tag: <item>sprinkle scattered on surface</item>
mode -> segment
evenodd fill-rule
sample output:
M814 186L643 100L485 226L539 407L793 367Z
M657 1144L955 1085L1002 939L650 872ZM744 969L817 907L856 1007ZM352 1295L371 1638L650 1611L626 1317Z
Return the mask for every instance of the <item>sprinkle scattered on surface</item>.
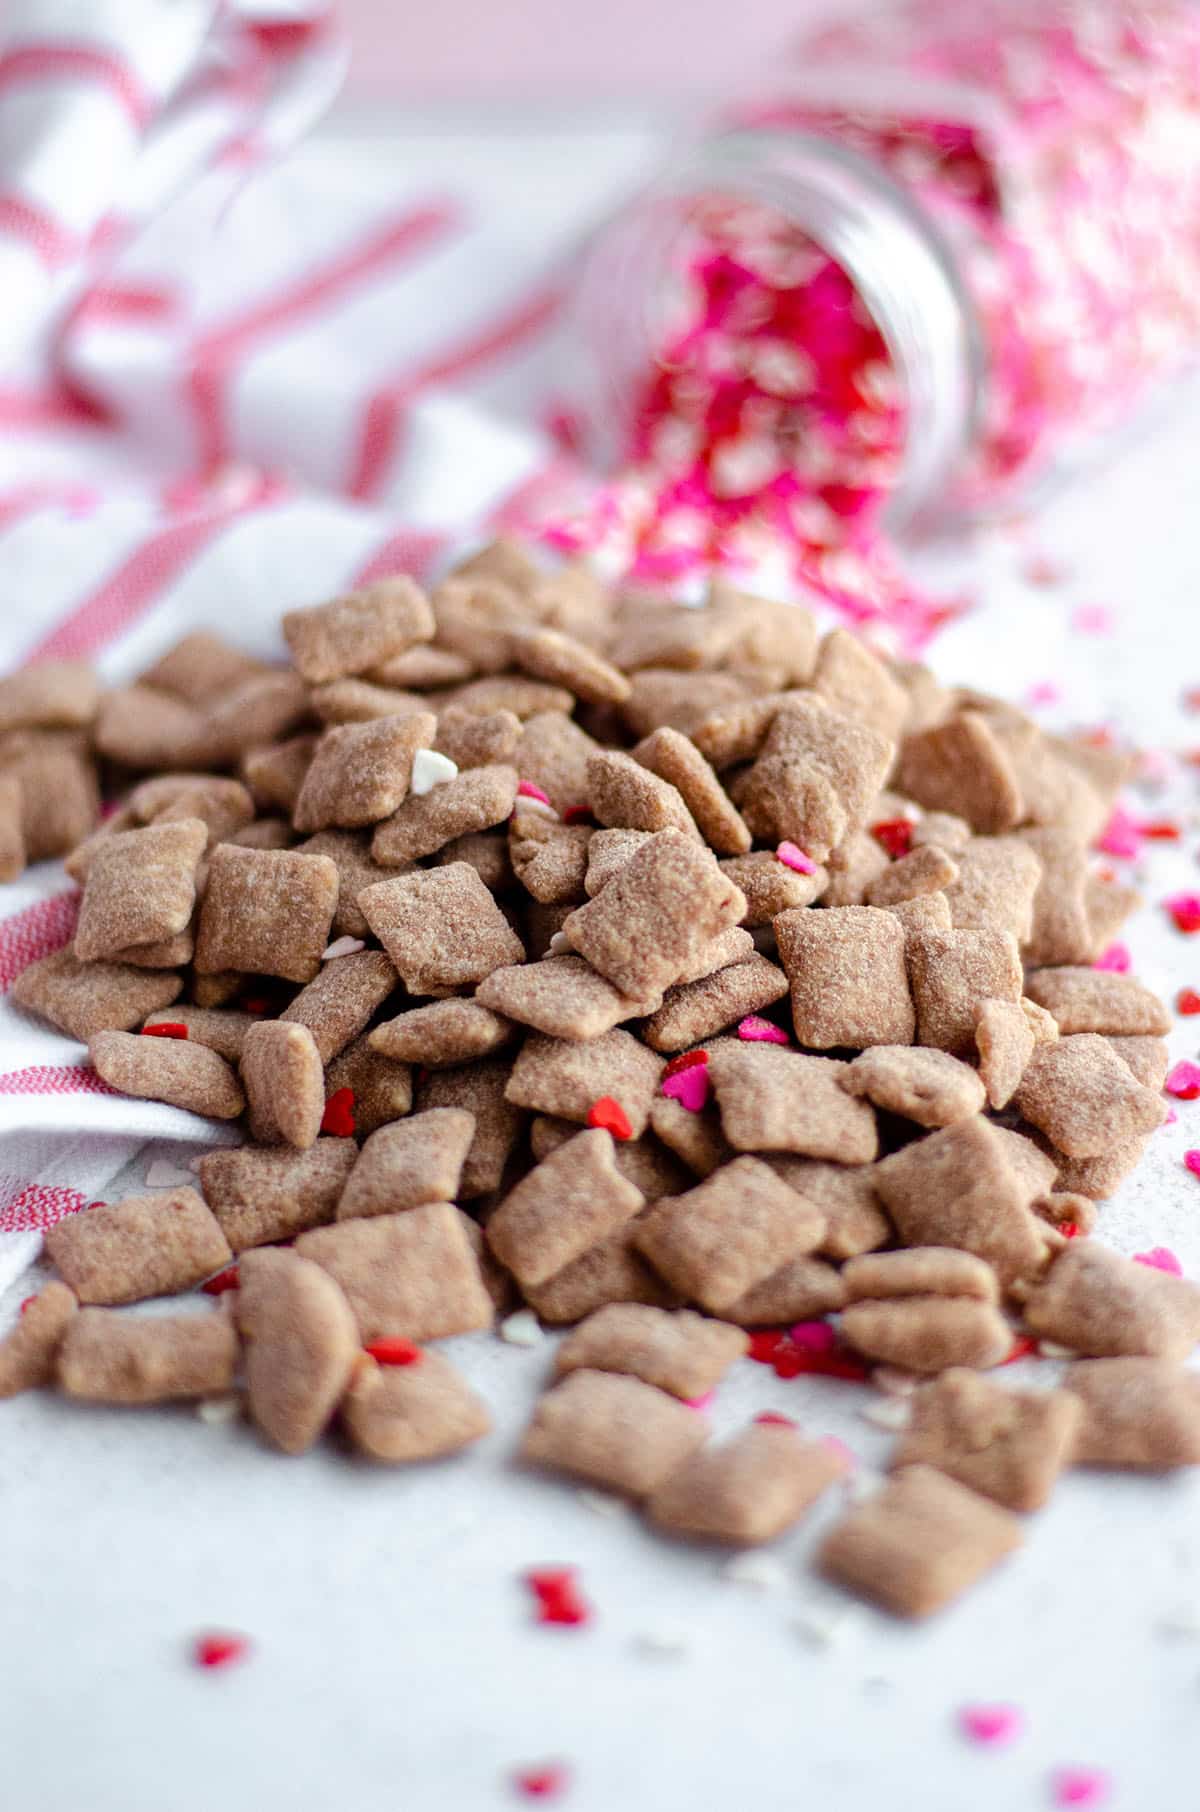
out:
M965 1705L958 1712L958 1722L965 1736L975 1744L996 1747L1007 1745L1022 1734L1024 1726L1024 1716L1016 1706L998 1704L994 1705Z
M192 1656L196 1665L204 1669L218 1670L239 1664L248 1658L252 1646L248 1637L233 1632L208 1632L195 1637L192 1646Z

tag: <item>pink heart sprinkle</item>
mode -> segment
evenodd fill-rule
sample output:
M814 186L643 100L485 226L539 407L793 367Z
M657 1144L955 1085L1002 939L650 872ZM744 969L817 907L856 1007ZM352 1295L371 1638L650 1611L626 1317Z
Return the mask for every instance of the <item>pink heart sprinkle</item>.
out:
M1115 941L1094 961L1092 968L1098 971L1122 974L1127 973L1132 965L1132 957L1126 945Z
M1200 1176L1200 1150L1193 1149L1185 1152L1183 1160L1186 1168L1195 1175Z
M1111 1783L1110 1778L1102 1769L1069 1767L1056 1770L1050 1779L1054 1803L1057 1807L1098 1807L1107 1799Z
M837 1337L834 1329L827 1322L814 1320L795 1324L789 1331L789 1336L794 1345L803 1351L810 1353L825 1354L831 1352L837 1344Z
M1005 1705L970 1705L960 1708L959 1723L964 1733L971 1741L983 1745L999 1746L1015 1739L1023 1730L1023 1716L1017 1707Z
M684 1399L686 1406L698 1412L704 1412L710 1407L715 1398L715 1390L711 1389L695 1399Z
M1053 705L1061 699L1062 693L1060 686L1052 681L1040 681L1031 686L1027 694L1027 702L1032 707L1043 705Z
M1183 1267L1177 1256L1170 1249L1163 1247L1156 1247L1134 1255L1134 1262L1177 1276L1183 1276Z
M1179 1117L1177 1112L1174 1107L1169 1108L1162 1124L1164 1127L1172 1125L1177 1123Z
M778 845L775 853L778 860L790 868L805 875L810 875L816 872L817 864L791 840L784 840Z
M1139 822L1119 804L1114 809L1096 845L1100 851L1121 859L1134 859L1139 855L1143 839Z
M533 782L523 779L518 782L517 791L518 796L534 799L547 805L552 803L547 793Z
M1078 607L1072 612L1071 625L1077 632L1087 634L1111 634L1115 626L1114 614L1107 606L1100 604L1086 604Z
M1189 1060L1182 1060L1170 1070L1163 1083L1164 1091L1178 1099L1193 1100L1200 1097L1200 1066Z
M710 1085L707 1063L696 1063L664 1078L660 1088L664 1096L673 1099L690 1112L698 1113L706 1106L710 1092Z
M749 1015L739 1022L737 1029L737 1036L744 1041L753 1042L765 1042L780 1045L787 1045L791 1043L787 1033L766 1019L758 1015Z

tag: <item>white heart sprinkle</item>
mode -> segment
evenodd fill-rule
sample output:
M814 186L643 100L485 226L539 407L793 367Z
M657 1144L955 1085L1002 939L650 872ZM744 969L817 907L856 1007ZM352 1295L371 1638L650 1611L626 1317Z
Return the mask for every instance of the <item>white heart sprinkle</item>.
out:
M150 1188L171 1187L182 1185L190 1185L193 1179L193 1172L171 1161L155 1157L147 1167L144 1179L145 1185Z
M1077 1356L1076 1352L1072 1349L1056 1342L1040 1339L1038 1345L1041 1353L1044 1357L1054 1359L1074 1360Z
M517 814L535 813L549 819L557 821L560 816L550 803L525 795L518 795L515 803L514 810Z
M546 1338L545 1334L532 1310L524 1309L509 1315L501 1324L499 1329L500 1337L509 1344L524 1347L534 1347L540 1345Z
M241 1413L241 1400L236 1394L200 1401L196 1412L200 1420L210 1425L221 1425L237 1420Z
M413 758L409 790L412 795L425 796L436 786L451 781L457 777L459 771L457 765L446 756L432 749L418 749Z
M552 936L549 944L547 955L559 955L573 952L573 947L569 940L562 931L556 931Z
M814 1604L803 1609L794 1620L793 1625L797 1633L814 1646L829 1648L842 1645L860 1622L859 1613L851 1606L826 1606Z
M579 1489L576 1494L579 1502L595 1514L610 1518L623 1517L629 1513L629 1506L621 1499L611 1494L583 1487Z
M690 1646L689 1637L681 1630L667 1626L660 1626L639 1632L635 1638L635 1646L640 1653L657 1658L676 1658L686 1653Z
M889 1431L898 1432L908 1427L912 1418L912 1406L906 1399L895 1397L886 1397L876 1402L870 1402L859 1411L862 1419L879 1428Z
M322 953L322 962L337 959L347 955L360 952L366 948L363 940L349 936L342 936L330 944Z
M782 1562L769 1555L756 1553L744 1553L734 1557L721 1568L722 1576L732 1582L762 1591L780 1591L789 1584L789 1575Z

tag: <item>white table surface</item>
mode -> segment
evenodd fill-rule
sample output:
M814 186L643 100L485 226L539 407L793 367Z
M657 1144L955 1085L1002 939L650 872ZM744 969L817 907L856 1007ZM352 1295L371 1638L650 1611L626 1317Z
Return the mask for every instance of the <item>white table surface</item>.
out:
M493 1408L496 1432L466 1457L411 1471L370 1470L330 1447L293 1461L268 1452L246 1426L205 1426L192 1410L95 1412L38 1394L0 1406L0 1631L0 1804L24 1812L472 1812L515 1803L508 1772L550 1758L570 1765L570 1812L908 1812L1018 1812L1050 1805L1048 1772L1072 1762L1111 1770L1113 1812L1192 1807L1200 1742L1200 1480L1069 1476L1029 1529L1026 1549L945 1617L917 1630L856 1610L832 1647L813 1646L796 1625L847 1603L813 1578L804 1561L834 1505L770 1550L780 1578L760 1591L723 1576L724 1557L658 1541L627 1511L602 1516L569 1485L521 1474L510 1459L553 1349L526 1351L480 1335L445 1343ZM1025 528L925 558L941 578L968 580L982 608L943 636L932 657L942 674L1020 697L1037 680L1064 684L1055 722L1111 721L1157 748L1200 741L1200 721L1179 709L1181 688L1200 681L1200 492L1195 454L1200 404L1193 396L1161 427ZM586 133L444 133L370 140L372 156L421 157L450 182L468 165L476 185L489 170L520 234L536 231L537 209L587 204L639 161L645 135L603 126ZM1125 1252L1165 1243L1200 1277L1200 1185L1180 1161L1200 1136L1200 1102L1155 1136L1142 1167L1102 1211L1101 1234ZM846 1440L869 1470L882 1462L891 1438L862 1420L863 1388L805 1379L785 1383L747 1361L721 1386L712 1419L723 1429L768 1406ZM1180 937L1154 902L1199 880L1194 827L1178 850L1157 845L1146 878L1147 906L1126 932L1142 977L1168 993L1200 981L1200 940ZM520 1574L549 1563L576 1565L597 1616L584 1630L536 1627ZM955 1731L956 1708L978 1701L1012 1701L1026 1713L1027 1734L1002 1752L973 1749ZM211 1626L247 1631L253 1659L223 1673L201 1673L187 1659L191 1636ZM1030 549L1053 553L1073 576L1057 590L1033 592L1018 576ZM1111 605L1117 633L1088 638L1068 626L1077 603ZM1143 809L1195 815L1193 774L1185 768L1171 790ZM1177 1020L1173 1054L1196 1055L1200 1021ZM645 1654L642 1640L667 1632L683 1642L673 1659ZM553 170L528 208L512 205L526 178ZM6 1322L28 1283L0 1306Z

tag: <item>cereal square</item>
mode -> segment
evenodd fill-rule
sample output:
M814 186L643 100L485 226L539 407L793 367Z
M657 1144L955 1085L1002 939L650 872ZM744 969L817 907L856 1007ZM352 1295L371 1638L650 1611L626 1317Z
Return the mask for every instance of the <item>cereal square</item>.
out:
M422 1110L437 1107L462 1107L475 1117L475 1135L464 1164L458 1194L459 1202L488 1194L501 1187L508 1163L518 1140L526 1116L505 1098L511 1066L506 1056L433 1071L418 1084L417 1106Z
M326 961L316 977L293 1000L280 1016L282 1022L306 1026L313 1036L323 1064L327 1064L365 1029L373 1015L399 985L398 975L385 953L375 950L362 950Z
M376 1461L392 1464L432 1459L458 1452L490 1431L491 1421L484 1404L456 1370L440 1354L423 1350L415 1363L399 1367L382 1367L365 1358L359 1362L341 1405L341 1417L354 1448Z
M78 1309L78 1300L66 1284L52 1280L24 1305L16 1323L0 1343L0 1399L8 1399L27 1390L49 1385L54 1381L58 1353L67 1330Z
M505 1197L486 1224L487 1243L494 1255L525 1286L542 1284L582 1256L590 1248L640 1212L645 1203L641 1192L616 1171L612 1134L597 1127L578 1134L549 1155Z
M423 592L409 578L398 575L316 607L289 611L282 619L283 633L297 669L308 683L315 685L366 671L415 644L434 639L434 615Z
M366 1035L369 1049L397 1062L418 1063L429 1069L442 1069L489 1055L509 1042L514 1035L514 1026L506 1019L475 1001L451 997L408 1011L379 1025Z
M358 898L373 933L379 938L410 993L417 995L443 995L476 985L498 967L523 961L523 945L473 868L461 862L431 870L419 871L369 886Z
M954 929L987 929L1008 931L1023 945L1032 933L1034 906L1042 871L1039 857L1029 843L1020 837L973 837L956 855L957 876L944 885Z
M652 1494L646 1506L650 1521L676 1535L739 1546L753 1546L770 1542L792 1527L830 1486L845 1474L848 1462L831 1443L804 1441L792 1427L755 1423L728 1440L693 1453Z
M668 990L661 1006L648 1020L642 1034L652 1049L665 1053L681 1051L700 1042L749 1015L758 1014L788 993L788 981L780 968L757 953L744 962L727 965L698 980Z
M274 1020L258 1022L247 1034L239 1067L248 1102L252 1138L262 1144L284 1143L302 1151L312 1146L318 1137L325 1106L324 1068L316 1042L307 1026Z
M235 1317L244 1343L248 1407L252 1419L265 1437L283 1452L297 1455L313 1445L331 1420L359 1359L359 1337L349 1305L332 1277L294 1251L261 1249L245 1254L240 1262Z
M1141 1085L1104 1037L1080 1032L1034 1050L1015 1095L1015 1103L1023 1118L1044 1133L1056 1148L1072 1158L1084 1159L1105 1153L1112 1145L1153 1131L1164 1119L1167 1107L1158 1093Z
M1008 1323L993 1305L968 1296L913 1296L900 1299L861 1300L850 1303L842 1312L839 1327L848 1343L869 1360L912 1373L936 1373L957 1365L984 1369L1003 1363L1012 1349L1013 1337Z
M540 1399L520 1447L521 1458L533 1464L566 1472L636 1500L650 1494L706 1440L707 1428L704 1418L674 1398L632 1377L583 1370L574 1372Z
M981 1007L986 1000L1020 1001L1023 983L1023 970L1015 939L1008 932L984 930L922 931L911 938L907 953L912 996L916 1009L917 1043L968 1057L975 1049L975 1028Z
M979 1062L979 1075L986 1090L988 1105L998 1111L1007 1106L1016 1092L1035 1047L1035 1036L1023 1004L997 1000L985 1000L980 1007L974 1032Z
M876 1107L928 1128L943 1127L981 1112L985 1103L985 1090L978 1074L967 1064L939 1050L909 1046L880 1044L856 1057L841 1078L841 1086L852 1095L869 1099Z
M774 926L781 960L789 979L796 1036L801 1044L815 1049L860 1048L878 1044L906 1045L912 1042L916 1025L905 965L905 940L902 926L893 914L870 906L847 906L822 910L802 909L781 914Z
M839 628L826 633L819 646L812 682L813 690L828 701L833 708L851 718L864 722L894 741L904 726L908 715L909 703L907 692L889 672L885 665L858 636Z
M732 1363L746 1352L749 1340L741 1329L686 1310L670 1311L636 1303L611 1304L594 1312L563 1341L555 1356L555 1373L558 1378L581 1368L631 1375L686 1401L700 1398L716 1387Z
M333 1221L340 1196L359 1154L353 1139L323 1137L303 1151L282 1147L246 1146L209 1152L201 1158L198 1168L202 1192L233 1252L290 1239L313 1227Z
M414 712L406 715L379 718L368 722L344 724L327 731L317 745L294 808L293 819L297 831L312 832L331 827L352 829L377 824L391 816L408 796L413 758L419 748L432 746L437 721L431 712Z
M992 835L1010 830L1022 820L1024 806L1012 761L985 718L975 711L963 711L939 725L910 734L902 741L894 782L898 790L928 810L945 811L965 819L978 835Z
M300 1235L295 1250L323 1267L340 1284L354 1313L363 1343L388 1335L419 1342L491 1327L495 1312L456 1207L438 1202L394 1214L347 1220Z
M657 1307L673 1307L679 1299L644 1261L633 1243L639 1221L636 1217L596 1243L580 1257L541 1284L523 1287L524 1298L542 1320L553 1325L573 1324L609 1304L637 1303Z
M1082 1410L1071 1454L1074 1464L1159 1471L1200 1463L1200 1379L1167 1360L1135 1357L1090 1360L1071 1366L1063 1382Z
M209 1208L194 1188L186 1186L129 1197L64 1218L45 1231L45 1251L81 1303L90 1304L122 1304L186 1290L229 1263L232 1254L226 1238Z
M59 1351L57 1372L60 1389L73 1399L108 1404L135 1405L200 1398L227 1393L233 1388L238 1368L238 1338L231 1318L223 1312L133 1318L105 1308L85 1308L70 1320Z
M296 847L294 854L326 857L333 862L338 872L339 888L331 930L334 934L365 938L370 935L370 929L357 901L358 893L376 882L394 878L394 870L385 869L372 860L367 839L352 831L326 830L315 834Z
M659 1202L639 1222L635 1243L639 1251L681 1295L718 1314L793 1257L811 1253L820 1242L824 1222L817 1208L796 1194L757 1158L741 1157L728 1164L691 1191Z
M633 1138L644 1134L664 1062L628 1032L615 1029L585 1042L570 1042L533 1033L527 1039L512 1069L505 1097L515 1105L585 1124L595 1104L605 1098L615 1101L625 1113Z
M698 838L697 827L677 788L641 765L630 755L618 750L603 749L589 757L587 768L588 801L597 820L606 827L657 832L672 828L692 838Z
M746 824L726 793L713 769L691 740L675 729L664 725L642 740L632 752L635 760L676 788L705 841L719 854L730 856L745 855L751 848L751 836Z
M620 704L630 696L630 684L621 672L584 643L555 629L543 628L519 631L513 635L511 645L514 665L537 678L565 686L580 700L597 704Z
M182 978L174 973L149 971L125 965L97 962L84 964L67 948L33 962L16 977L9 994L12 1000L26 1011L37 1014L69 1036L84 1042L101 1030L131 1031L149 1015L172 1004L184 988Z
M122 1031L101 1029L88 1040L90 1060L99 1077L120 1093L160 1102L211 1118L237 1119L247 1104L233 1068L214 1051L198 1043L135 1035Z
M425 1111L377 1130L366 1141L338 1202L337 1220L393 1213L436 1202L453 1201L457 1195L463 1164L475 1132L474 1116L464 1109L442 1108Z
M510 826L509 851L513 872L528 893L542 903L578 903L585 897L592 829L583 825L568 825L548 820L543 814L518 810Z
M728 1044L712 1052L708 1067L726 1139L740 1152L787 1152L844 1163L868 1163L878 1155L878 1138L874 1111L868 1103L853 1099L839 1084L848 1066L836 1060L799 1053L766 1043Z
M1011 1391L966 1369L951 1369L916 1392L912 1400L912 1418L892 1457L893 1469L921 1463L930 1466L1014 1512L1029 1512L1043 1507L1061 1471L1071 1460L1082 1415L1078 1400L1064 1391Z
M410 796L375 829L371 847L372 859L385 866L407 863L436 852L453 839L506 823L516 803L518 776L514 766L486 765L472 768L418 796Z
M642 1016L658 1004L659 996L641 1000L629 999L579 956L570 953L535 962L497 969L479 985L475 997L480 1004L552 1038L573 1041L590 1041L602 1035L623 1021Z
M824 1317L844 1308L845 1293L840 1274L834 1266L818 1258L803 1256L793 1259L750 1288L724 1309L724 1317L742 1327L777 1327Z
M1132 976L1075 966L1037 969L1027 978L1026 995L1051 1014L1063 1035L1090 1033L1121 1037L1165 1036L1172 1028L1171 1016L1159 998Z
M1200 1337L1200 1286L1127 1258L1093 1240L1071 1241L1057 1256L1043 1280L1025 1296L1024 1317L1030 1331L1085 1356L1101 1358L1134 1355L1184 1362Z
M320 969L321 955L328 942L339 888L338 869L328 857L285 851L262 851L220 844L212 855L206 887L200 909L195 958L196 973L209 976L224 971L272 975L300 983L312 981Z

